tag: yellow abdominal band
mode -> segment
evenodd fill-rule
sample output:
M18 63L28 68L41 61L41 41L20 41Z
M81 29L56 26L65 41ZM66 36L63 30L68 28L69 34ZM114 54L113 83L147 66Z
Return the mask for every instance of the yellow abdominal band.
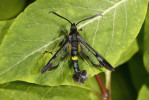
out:
M78 59L77 55L76 57L72 57L72 60L78 60Z

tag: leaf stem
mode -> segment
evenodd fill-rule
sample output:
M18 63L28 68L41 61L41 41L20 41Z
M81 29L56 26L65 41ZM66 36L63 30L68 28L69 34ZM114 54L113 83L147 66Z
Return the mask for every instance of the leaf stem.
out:
M106 87L108 90L110 94L111 91L111 71L107 70L105 73L106 79Z
M101 78L99 74L95 75L95 77L97 81L99 86L102 93L102 98L105 100L111 100L109 93L109 91L105 88Z
M102 99L103 99L103 96L96 91L92 91L96 96Z

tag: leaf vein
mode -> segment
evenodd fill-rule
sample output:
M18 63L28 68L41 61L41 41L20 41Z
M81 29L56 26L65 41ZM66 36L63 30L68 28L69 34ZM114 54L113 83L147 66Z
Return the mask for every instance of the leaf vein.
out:
M125 2L124 3L125 15L126 20L125 29L123 33L122 45L124 43L126 30L127 30L127 26L128 24L127 25L128 21L127 15L128 17L127 12Z
M116 13L116 9L115 7L113 18L113 28L112 35L110 41L110 43L106 51L105 56L106 56L110 48L113 41L114 34L115 30L115 17Z
M55 39L55 40L49 42L38 49L37 49L26 55L20 60L16 63L10 67L6 70L1 73L0 74L1 75L2 75L13 68L17 65L19 64L30 56L44 48L56 41L60 39L61 38L62 38L62 36L60 37Z
M106 15L107 13L115 8L125 1L126 0L123 0L117 3L114 3L116 4L112 6L105 10L104 11L102 14L102 15ZM88 21L85 21L87 22L83 24L78 27L78 29L80 29L85 26L94 21L98 19L100 20L101 18L101 16L97 16L99 17L96 17Z
M93 39L92 45L93 47L94 43L96 36L98 30L99 24L99 19L97 25L95 32Z

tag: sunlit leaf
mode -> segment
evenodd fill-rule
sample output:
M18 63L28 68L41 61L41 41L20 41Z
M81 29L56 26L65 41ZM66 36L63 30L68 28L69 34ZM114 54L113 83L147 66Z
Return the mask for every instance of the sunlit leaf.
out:
M109 63L116 67L117 63L121 57L124 51L128 49L135 39L141 27L144 20L147 8L147 4L148 0L114 0L110 1L106 0L90 0L92 1L84 0L83 1L77 0L73 1L67 0L38 0L29 6L28 6L23 13L19 15L11 27L8 33L4 38L2 43L0 47L0 83L3 83L12 81L19 80L45 85L55 85L64 84L62 85L71 84L77 84L73 81L72 76L74 73L70 59L66 63L63 61L57 69L49 71L41 75L40 72L41 70L52 56L51 54L46 54L43 58L42 55L45 50L52 50L57 47L60 40L64 35L61 31L69 31L70 24L64 20L52 14L47 13L50 11L54 11L67 18L73 22L77 22L83 19L94 15L99 13L103 15L102 17L97 17L80 24L79 23L78 29L82 28L84 30L80 34L88 43L104 57L106 58ZM91 67L86 64L82 59L79 59L79 65L81 70L86 69L91 77L92 76L100 72L101 72L100 68ZM64 66L64 70L62 70Z
M139 50L138 45L136 39L125 52L124 50L124 54L123 52L120 59L119 60L118 62L117 60L117 66L121 64L122 64L127 61Z

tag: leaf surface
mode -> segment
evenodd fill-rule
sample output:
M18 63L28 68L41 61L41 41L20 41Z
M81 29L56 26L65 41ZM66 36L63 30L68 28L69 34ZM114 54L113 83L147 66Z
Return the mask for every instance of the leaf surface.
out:
M148 72L149 72L149 41L148 43L149 39L149 28L148 30L149 24L149 7L148 10L145 21L144 28L144 51L143 58L145 67Z
M116 66L120 65L129 60L139 49L137 42L137 40L135 40L126 51L123 52L120 58L117 62L117 65Z
M3 83L18 80L45 85L55 86L61 84L65 85L72 84L77 84L73 82L72 76L74 73L70 58L66 63L62 61L57 69L49 71L41 75L40 72L41 70L52 56L51 54L46 54L43 58L42 55L45 50L53 50L54 48L58 48L59 40L65 35L60 32L63 31L68 31L69 33L70 24L64 20L52 14L48 14L49 11L54 11L63 16L67 18L73 22L77 22L83 19L94 15L99 13L103 15L102 17L97 17L93 19L86 21L83 23L79 24L78 29L82 28L84 30L80 34L88 43L104 57L106 58L109 63L116 67L117 63L121 57L124 51L128 49L135 39L141 27L144 20L147 8L147 4L148 0L114 0L110 1L106 0L90 0L92 1L85 0L81 1L77 0L76 1L64 0L40 0L36 1L26 8L24 12L18 16L8 32L7 36L5 36L2 43L0 47L0 83ZM79 59L79 65L81 70L85 69L89 73L90 77L104 70L96 67L89 66L81 59Z
M138 96L137 100L148 100L149 96L148 93L149 95L149 84L148 86L149 82L149 77L146 81L146 83L145 81L141 88L138 94Z
M9 29L11 25L14 20L13 18L12 20L4 21L0 21L0 45L2 42L4 37Z
M20 13L20 11L21 13L24 8L26 4L26 1L28 0L1 0L0 3L0 20L4 20L2 21L7 20L15 17Z
M132 81L134 85L134 86L138 92L139 90L148 77L149 74L147 72L144 67L142 58L143 58L138 52L134 57L133 56L131 60L129 60L129 68L131 75Z
M34 84L23 82L12 82L10 83L1 84L0 87L0 97L6 100L13 100L17 98L17 99L24 100L39 100L37 99L44 100L71 100L78 100L82 99L89 100L99 100L95 94L94 94L92 90L89 89L84 87L84 88L79 87L75 86L56 86L52 87L48 86L42 86Z

